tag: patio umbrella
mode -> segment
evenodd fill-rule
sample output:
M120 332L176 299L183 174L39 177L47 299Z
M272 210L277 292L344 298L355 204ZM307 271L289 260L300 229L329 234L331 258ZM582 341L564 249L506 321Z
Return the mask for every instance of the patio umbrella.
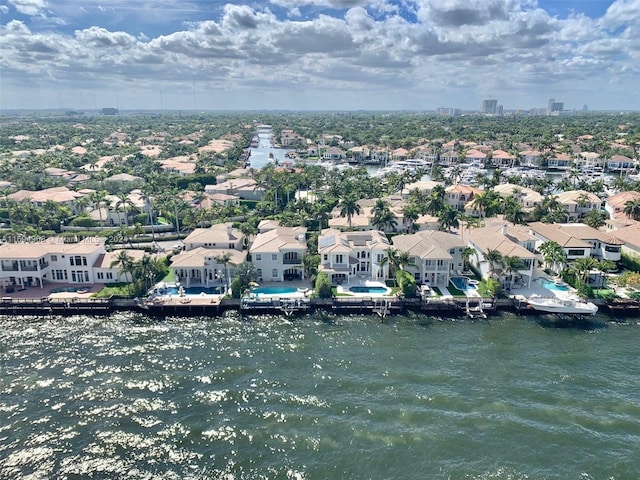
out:
M250 281L248 285L251 287L257 287L260 285L256 282L254 281Z

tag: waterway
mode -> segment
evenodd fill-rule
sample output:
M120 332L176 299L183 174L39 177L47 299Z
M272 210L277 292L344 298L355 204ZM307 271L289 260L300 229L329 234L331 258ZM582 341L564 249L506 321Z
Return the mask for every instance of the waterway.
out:
M382 323L372 316L332 316L325 313L288 320L277 316L244 317L232 311L220 318L170 318L157 321L135 313L117 313L110 317L0 318L0 478L256 479L636 479L640 470L640 358L638 354L640 319L612 322L600 316L578 328L553 328L540 317L504 314L479 322L414 315L389 317Z
M271 130L261 129L256 134L259 140L257 147L250 148L251 154L249 158L251 168L262 168L268 163L277 161L281 164L287 160L285 156L288 150L274 147L272 141L272 134Z

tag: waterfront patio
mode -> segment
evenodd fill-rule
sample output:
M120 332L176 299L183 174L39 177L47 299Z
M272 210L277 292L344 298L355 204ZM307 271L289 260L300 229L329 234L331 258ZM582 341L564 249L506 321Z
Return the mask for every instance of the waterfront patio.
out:
M45 283L43 287L36 286L28 287L21 289L15 289L13 292L7 293L4 290L1 294L2 298L23 299L39 299L47 297L52 298L87 298L103 289L106 285L102 284L89 284L85 285L66 283ZM77 289L82 292L61 291L65 289ZM52 292L52 290L60 290L56 292Z

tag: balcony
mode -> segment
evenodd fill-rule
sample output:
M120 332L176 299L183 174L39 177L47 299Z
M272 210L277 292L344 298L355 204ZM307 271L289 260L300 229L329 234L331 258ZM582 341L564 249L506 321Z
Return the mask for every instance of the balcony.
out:
M21 271L36 271L38 270L38 266L36 265L21 265L20 268Z
M12 272L19 271L18 264L2 264L2 271Z
M286 265L299 265L302 263L302 259L300 258L284 258L283 260L283 264Z

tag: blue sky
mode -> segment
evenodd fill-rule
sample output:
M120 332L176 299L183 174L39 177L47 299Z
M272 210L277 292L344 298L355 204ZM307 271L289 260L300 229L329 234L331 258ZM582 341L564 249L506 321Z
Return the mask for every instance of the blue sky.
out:
M112 105L125 109L288 109L303 110L398 109L429 110L445 106L477 111L483 98L496 98L507 109L526 109L545 106L549 97L572 109L588 104L591 109L640 110L640 0L599 1L527 0L291 0L228 2L211 0L0 0L0 108L67 108L88 109Z

